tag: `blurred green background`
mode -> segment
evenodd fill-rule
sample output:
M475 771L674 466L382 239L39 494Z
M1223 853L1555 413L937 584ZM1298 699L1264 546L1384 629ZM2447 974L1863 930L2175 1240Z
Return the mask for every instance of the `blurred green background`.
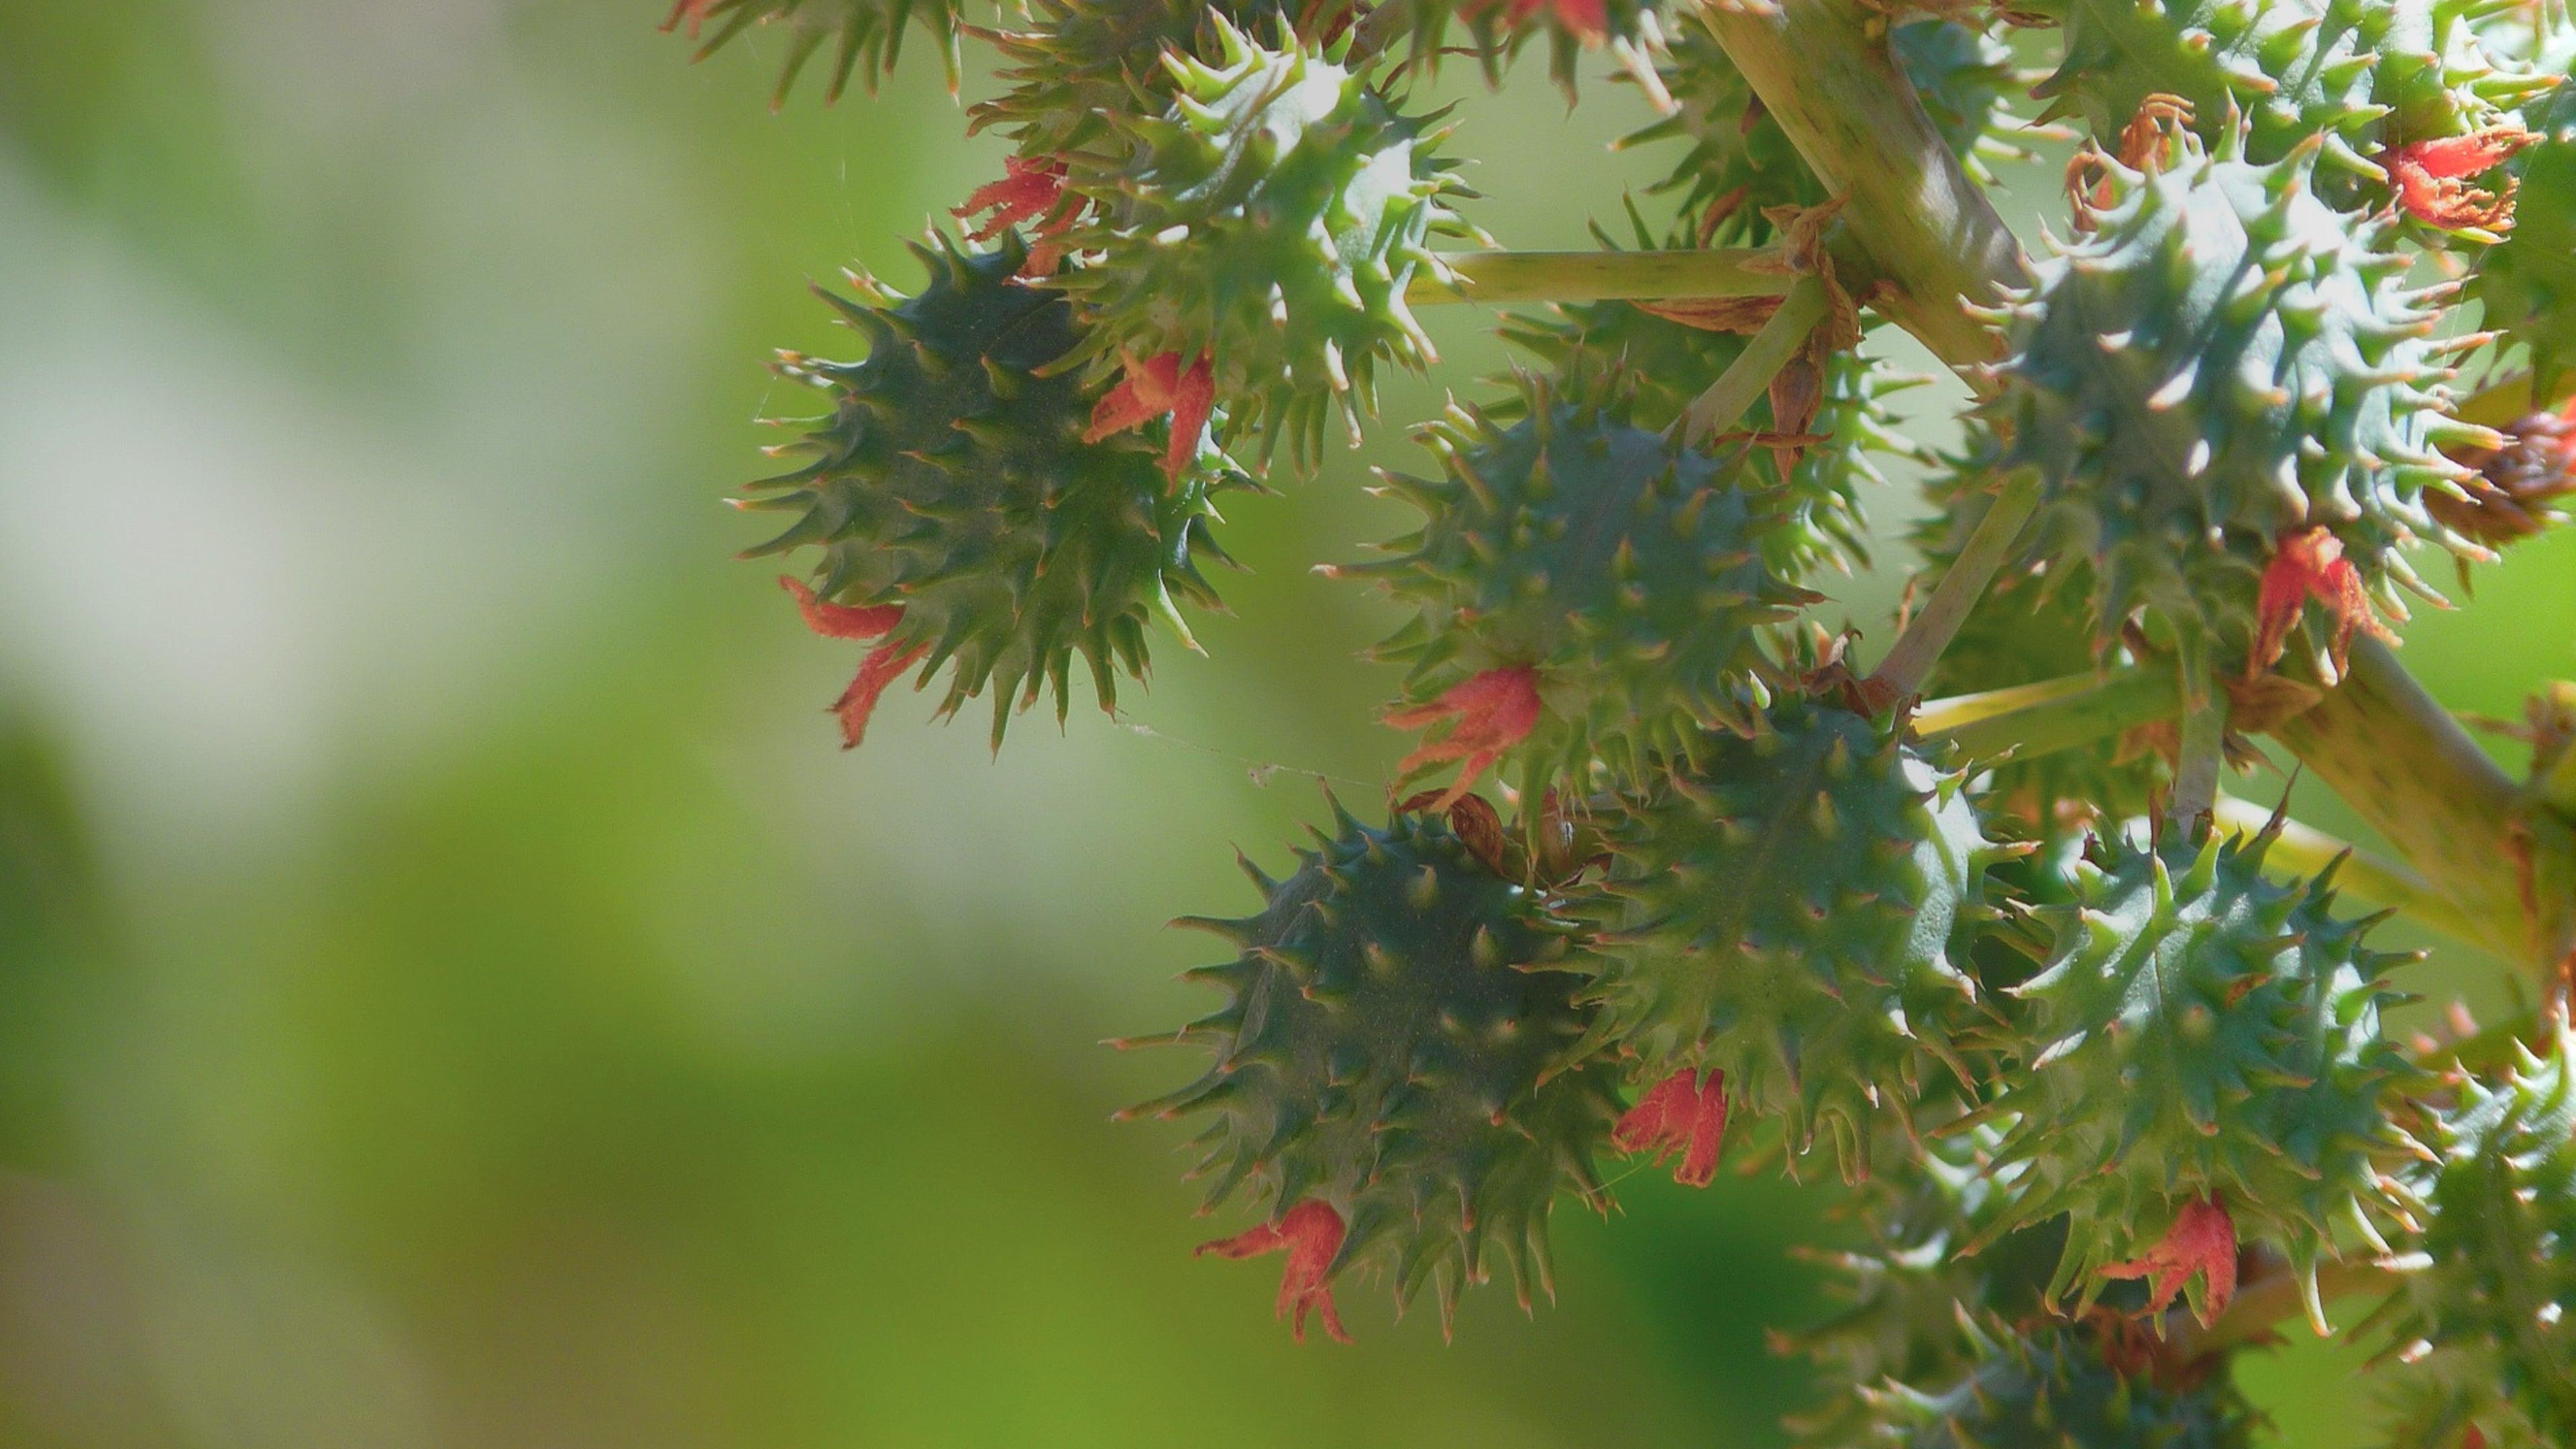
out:
M1818 1317L1817 1270L1793 1258L1833 1190L1733 1178L1700 1195L1636 1174L1614 1221L1559 1215L1561 1303L1524 1322L1498 1289L1473 1299L1448 1347L1428 1312L1398 1326L1369 1292L1345 1294L1361 1347L1295 1346L1268 1315L1277 1263L1193 1263L1188 1247L1240 1220L1191 1221L1175 1129L1106 1119L1193 1068L1180 1053L1114 1054L1095 1045L1202 1004L1170 978L1210 948L1159 923L1248 901L1228 847L1277 861L1327 778L1365 803L1404 742L1369 722L1391 681L1350 657L1386 625L1376 605L1305 571L1395 529L1398 513L1360 495L1361 459L1231 512L1233 616L1202 627L1209 660L1171 649L1126 718L1024 719L1000 757L898 693L851 756L824 715L856 652L806 635L766 570L726 561L759 532L719 500L759 467L757 415L804 409L760 368L769 347L846 347L801 285L857 261L909 286L901 240L1000 168L921 63L871 103L764 110L778 43L759 34L694 70L644 0L0 0L0 1443L75 1446L1770 1445L1809 1386L1762 1332ZM1602 149L1643 114L1628 88L1593 83L1575 114L1528 64L1497 97L1459 88L1481 222L1513 245L1571 245L1670 158ZM2576 572L2562 536L2484 578L2475 606L2421 622L2407 656L2455 705L2509 715L2530 681L2575 672ZM2354 1444L2352 1358L2304 1346L2255 1369L2256 1390L2298 1444ZM1475 316L1448 309L1442 377L1393 389L1371 457L1403 462L1401 427L1500 362ZM1881 640L1894 572L1847 587L1840 607ZM2016 176L2022 212L2054 195L2045 164Z

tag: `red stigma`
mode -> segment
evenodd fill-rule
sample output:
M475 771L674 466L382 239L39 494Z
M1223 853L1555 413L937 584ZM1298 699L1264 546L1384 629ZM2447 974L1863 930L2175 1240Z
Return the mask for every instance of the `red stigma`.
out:
M2423 221L2446 229L2477 228L2502 231L2512 223L2515 187L2509 180L2500 194L2471 186L2463 179L2490 170L2539 138L2518 125L2504 125L2467 135L2411 142L2384 152L2378 161L2402 208Z
M883 692L929 649L928 644L886 641L867 653L853 681L831 708L841 722L845 750L861 744L874 709ZM819 636L838 639L876 639L895 629L905 615L903 605L852 607L821 600L810 587L789 576L782 576L779 583L795 597L806 624Z
M1527 737L1536 725L1541 709L1534 668L1527 666L1487 670L1446 691L1433 703L1387 713L1383 722L1397 729L1425 729L1453 719L1456 723L1441 737L1427 741L1403 760L1398 768L1399 777L1409 777L1419 767L1455 759L1464 761L1459 777L1432 806L1444 809L1465 795L1483 773L1498 763L1504 753Z
M1005 159L1005 177L976 189L951 215L963 220L988 212L986 219L967 233L969 240L986 242L1013 227L1035 218L1034 241L1019 275L1032 278L1051 276L1062 262L1063 248L1050 240L1070 228L1080 208L1078 204L1067 206L1064 188L1065 166L1059 159L1045 156L1034 160L1013 156Z
M2104 1277L2116 1279L2152 1278L2152 1311L2160 1313L2170 1306L2187 1281L2197 1273L2204 1279L2205 1296L2198 1320L2206 1327L2231 1301L2237 1286L2238 1241L2231 1217L2214 1197L2189 1204L2182 1210L2164 1239L2139 1259L2106 1265L2100 1271Z
M1232 1259L1250 1258L1285 1249L1287 1258L1276 1306L1277 1316L1292 1319L1292 1334L1301 1343L1309 1310L1318 1310L1326 1333L1338 1343L1352 1341L1339 1317L1325 1276L1347 1231L1342 1217L1328 1202L1310 1199L1294 1206L1275 1223L1261 1225L1238 1235L1201 1244L1194 1252Z
M1652 1151L1657 1166L1676 1153L1683 1155L1674 1172L1674 1180L1683 1186L1704 1187L1713 1181L1728 1115L1723 1072L1709 1071L1702 1076L1686 1069L1667 1077L1650 1090L1613 1126L1612 1147L1626 1155Z
M1099 400L1083 438L1093 443L1167 415L1173 420L1162 466L1168 478L1177 481L1192 463L1213 410L1214 388L1210 359L1204 354L1184 372L1177 352L1169 352L1140 363L1131 358L1124 366L1121 381Z
M2312 598L2326 606L2337 625L2330 652L2339 676L2346 671L2350 641L2357 631L2394 644L2396 636L2380 621L2357 568L2344 554L2342 542L2324 525L2284 535L2277 542L2275 556L2263 575L2258 598L2258 636L2248 663L2248 677L2277 661L2307 601Z

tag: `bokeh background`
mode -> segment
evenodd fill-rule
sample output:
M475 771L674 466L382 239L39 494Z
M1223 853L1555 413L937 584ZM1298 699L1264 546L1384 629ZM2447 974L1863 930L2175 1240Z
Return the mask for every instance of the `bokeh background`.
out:
M1273 860L1322 807L1316 777L1369 802L1403 742L1369 722L1391 681L1351 656L1386 626L1379 606L1306 571L1398 526L1347 456L1310 482L1231 506L1232 607L1112 718L1024 719L996 760L978 723L936 728L915 696L893 695L863 752L840 753L827 715L855 651L808 637L765 569L727 561L758 532L720 499L759 467L760 414L803 410L761 367L770 347L846 348L802 286L855 261L910 284L902 240L999 168L999 143L969 141L925 54L878 101L765 109L778 42L759 35L693 69L651 0L0 0L0 1444L83 1446L383 1446L1774 1445L1807 1380L1763 1335L1819 1317L1818 1270L1792 1257L1835 1192L1762 1178L1689 1195L1646 1173L1621 1182L1615 1220L1559 1215L1561 1302L1525 1322L1498 1289L1471 1299L1455 1338L1346 1294L1361 1347L1295 1346L1268 1315L1277 1264L1192 1262L1188 1247L1237 1221L1192 1222L1174 1128L1106 1120L1194 1063L1096 1045L1201 1005L1171 978L1212 944L1159 929L1172 914L1242 907L1230 846ZM1627 87L1593 83L1573 114L1531 64L1491 97L1455 78L1483 223L1513 245L1572 245L1671 158L1603 149L1643 115ZM2407 657L2455 705L2505 716L2532 680L2576 673L2576 553L2559 537L2483 578L2474 605L2420 623ZM2322 1449L2361 1442L2353 1355L2299 1344L2251 1371L2286 1440ZM1393 388L1370 458L1404 462L1401 427L1501 363L1474 314L1441 311L1442 376ZM1879 641L1904 555L1844 590L1838 607ZM2013 176L2020 215L2054 194L2046 163ZM2453 953L2416 970L2433 992L2483 963Z

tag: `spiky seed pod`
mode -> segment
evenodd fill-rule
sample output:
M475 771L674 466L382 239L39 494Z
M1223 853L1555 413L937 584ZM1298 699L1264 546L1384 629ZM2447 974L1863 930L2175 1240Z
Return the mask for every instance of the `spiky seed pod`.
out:
M2036 468L2048 483L2035 529L2041 552L2093 573L2096 639L2108 643L2142 606L2168 622L2186 650L2242 653L2255 633L2260 576L2279 536L2328 527L2374 599L2402 617L2398 587L2421 588L2399 551L2412 538L2435 539L2474 557L2484 551L2440 526L2422 505L2426 489L2455 490L2465 470L2436 451L2443 443L2492 443L2493 435L2450 418L2430 342L2436 316L2397 284L2405 259L2385 248L2388 224L2344 218L2313 195L2313 146L2267 166L2245 161L2232 131L2209 153L2187 132L2169 132L2147 171L2097 156L2102 183L2084 217L2091 230L2036 264L2036 282L2009 304L2009 357L1990 413L2009 440L2002 464Z
M1075 357L1101 376L1143 357L1207 358L1238 425L1262 427L1264 456L1285 436L1301 461L1316 455L1327 420L1338 412L1356 436L1362 410L1374 411L1375 374L1383 362L1419 368L1436 356L1405 300L1416 273L1448 274L1427 244L1434 235L1473 236L1449 203L1465 191L1433 150L1442 133L1398 112L1345 61L1349 40L1268 49L1211 14L1220 62L1165 55L1179 94L1160 117L1115 117L1123 138L1100 158L1075 158L1067 185L1095 207L1092 220L1067 237L1072 249L1099 255L1059 281L1080 305L1088 335Z
M1148 622L1159 618L1190 643L1176 602L1218 607L1198 561L1225 558L1208 536L1212 494L1243 481L1210 445L1178 480L1167 480L1158 462L1162 445L1134 434L1083 441L1097 398L1092 386L1048 367L1081 340L1070 305L1057 293L1013 280L1027 253L1015 234L989 253L915 246L929 285L908 300L865 280L873 305L822 294L870 343L863 361L840 363L789 355L783 370L829 394L835 409L787 451L812 455L806 466L753 486L766 491L743 506L798 514L787 531L748 552L754 556L818 547L812 592L819 600L862 608L901 608L880 652L887 658L919 657L921 682L951 666L943 713L992 688L997 747L1015 698L1023 709L1049 684L1063 717L1072 655L1087 661L1103 708L1115 704L1115 672L1145 676Z
M2148 1364L2124 1364L2090 1324L2049 1324L2024 1335L2003 1322L1961 1315L1960 1326L1974 1363L1963 1376L1936 1390L1897 1384L1860 1392L1878 1418L1875 1443L1909 1449L2239 1449L2252 1444L2260 1417L2223 1372L2191 1386L2161 1382Z
M2130 123L2150 95L2172 95L2191 103L2201 134L2216 142L2233 112L2243 112L2249 154L2258 162L2277 161L2314 135L2337 168L2336 185L2379 187L2384 179L2376 157L2385 145L2470 134L2496 122L2535 86L2527 71L2497 65L2479 44L2471 22L2488 7L2471 0L2171 0L2145 7L2128 0L2031 0L2025 8L2058 19L2063 37L2064 62L2034 94L2056 101L2051 113L2078 112L2106 143Z
M1985 591L1938 660L1927 693L1944 697L2003 689L2139 663L2127 640L2100 646L2093 630L2090 583L2082 566L2058 560L2053 565L2005 571ZM2009 812L2036 838L2073 817L2120 819L2145 812L2171 773L2160 754L2109 741L1994 764L1985 779L1980 802L1989 813ZM1926 566L1914 587L1919 597L1935 589L1990 504L2001 447L1990 429L1972 425L1966 443L1925 479L1924 490L1934 510L1917 526L1912 539Z
M1542 713L1514 753L1533 795L1554 784L1588 789L1587 764L1598 759L1622 779L1642 779L1660 757L1688 756L1711 720L1742 726L1767 697L1766 632L1819 598L1784 581L1764 562L1763 537L1789 523L1779 494L1751 489L1743 452L1717 457L1629 423L1621 379L1577 376L1569 380L1526 376L1512 425L1459 406L1417 435L1443 464L1436 479L1383 474L1387 489L1424 511L1421 528L1382 547L1394 557L1336 571L1375 580L1416 613L1374 655L1407 666L1406 704L1424 707L1488 670L1532 670Z
M2440 1160L2409 1177L2428 1219L2401 1261L2410 1270L2392 1303L2392 1336L2402 1364L2395 1398L2413 1435L2395 1442L2446 1444L2474 1424L2495 1447L2554 1445L2576 1441L2576 1036L2558 1021L2542 1056L2516 1044L2516 1062L2494 1083L2462 1079L2456 1104L2436 1115L2434 1143Z
M1932 1059L1953 1056L1951 1033L1973 997L1965 953L1984 919L1983 873L2004 852L1987 838L1957 776L1901 740L1895 721L1788 695L1754 718L1751 735L1707 734L1684 763L1624 799L1609 836L1614 858L1606 889L1620 905L1620 928L1606 937L1595 1036L1634 1057L1648 1080L1687 1065L1720 1069L1740 1105L1787 1120L1791 1150L1805 1153L1820 1130L1830 1135L1847 1175L1864 1170L1874 1123L1908 1121Z
M2159 1256L2158 1244L2221 1228L2283 1250L2300 1280L2312 1320L2324 1328L2313 1274L2342 1224L2377 1240L2367 1203L2379 1202L2381 1174L2411 1146L2382 1099L2413 1070L2378 1034L2385 972L2404 957L2367 950L2363 937L2377 918L2346 922L2333 914L2333 868L2301 885L2272 882L2261 873L2278 825L2247 839L2205 829L2142 845L2113 837L2082 867L2076 902L2038 909L2055 942L2045 968L2014 992L2022 1007L1996 1099L1984 1115L2011 1122L1998 1161L2026 1165L2013 1185L2007 1228L2068 1214L2072 1230L2050 1293L2097 1297L2102 1270L2129 1259L2176 1273L2186 1264ZM2206 1285L2190 1285L2204 1318L2232 1286L2234 1239Z
M801 73L818 54L827 55L826 101L838 101L854 71L872 92L879 76L890 73L897 63L907 23L921 26L939 47L950 91L958 85L960 20L957 0L677 0L666 28L683 28L698 41L701 59L755 24L787 29L786 53L771 104L782 105Z
M1885 1156L1909 1162L1907 1172L1876 1175L1855 1189L1859 1242L1853 1249L1815 1254L1828 1273L1828 1290L1838 1303L1831 1317L1809 1330L1775 1337L1776 1345L1811 1359L1829 1384L1949 1383L1964 1377L1975 1362L1970 1340L1958 1330L1961 1309L2015 1323L2043 1317L2048 1307L2043 1291L2062 1246L2063 1226L2052 1223L2011 1237L1971 1259L1959 1252L1996 1214L2003 1198L1989 1159L1996 1140L1989 1128L1921 1142L1892 1141ZM1790 1421L1798 1442L1813 1449L1857 1449L1875 1442L1881 1420L1866 1400L1842 1390L1824 1407Z
M1266 898L1260 913L1240 920L1186 919L1240 946L1240 958L1188 974L1230 992L1226 1007L1164 1039L1209 1045L1216 1062L1199 1081L1130 1113L1214 1115L1202 1138L1211 1207L1247 1188L1272 1222L1308 1200L1329 1204L1348 1228L1318 1281L1324 1285L1363 1262L1389 1267L1399 1306L1434 1283L1446 1319L1463 1284L1484 1279L1491 1255L1501 1253L1523 1297L1550 1281L1544 1223L1559 1192L1604 1203L1592 1158L1618 1111L1615 1074L1577 1056L1590 1013L1574 1001L1588 968L1580 930L1541 893L1498 877L1436 816L1398 815L1384 830L1367 827L1336 806L1337 824L1282 882L1244 865Z
M1820 206L1830 196L1708 29L1695 16L1676 23L1659 73L1676 109L1621 139L1621 149L1671 140L1687 141L1690 148L1655 192L1680 195L1682 216L1701 245L1763 245L1778 234L1764 214L1769 208ZM1980 178L1992 182L1984 162L2013 152L1994 137L2007 115L2003 99L2015 84L2008 51L1979 30L1953 21L1925 18L1893 26L1888 33L1889 48L1945 142Z
M1058 157L1108 142L1114 134L1111 117L1139 110L1139 96L1150 98L1143 108L1159 113L1169 106L1174 86L1161 58L1166 51L1204 58L1217 52L1214 18L1221 17L1248 34L1274 35L1282 25L1311 14L1308 33L1327 34L1347 22L1351 6L1344 0L1032 0L1025 26L990 33L1008 89L971 109L973 130L996 128L1010 136L1024 157Z

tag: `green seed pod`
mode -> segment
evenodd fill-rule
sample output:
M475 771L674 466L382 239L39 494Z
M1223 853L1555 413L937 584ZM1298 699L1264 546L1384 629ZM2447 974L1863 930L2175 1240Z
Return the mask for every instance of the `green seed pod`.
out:
M1163 476L1160 443L1132 433L1085 443L1096 390L1048 366L1081 340L1070 307L1058 293L1014 280L1027 252L1014 235L990 253L914 247L929 276L925 290L905 300L867 281L874 306L823 294L871 344L865 360L839 364L790 355L783 370L829 394L835 410L788 450L812 455L805 467L753 486L768 491L743 506L797 514L794 524L749 555L770 555L809 545L820 549L812 593L827 604L902 611L880 650L885 659L919 656L921 681L952 664L943 713L992 687L997 747L1015 697L1023 709L1050 683L1062 718L1071 656L1087 660L1103 708L1115 704L1114 670L1145 677L1148 621L1159 618L1190 643L1175 601L1218 607L1198 560L1224 557L1207 536L1212 494L1242 481L1211 446L1177 482Z
M1690 149L1655 192L1681 195L1681 213L1699 245L1767 245L1778 233L1763 213L1776 206L1815 207L1831 198L1707 27L1694 18L1677 23L1659 73L1677 108L1620 140L1622 149L1669 140L1688 141ZM2008 118L2004 99L2017 88L2008 51L1979 30L1952 20L1922 19L1890 27L1889 48L1942 137L1979 179L1993 183L1985 161L2014 151L1995 138L1995 129Z
M1787 1118L1791 1151L1804 1154L1820 1128L1830 1133L1847 1176L1864 1170L1875 1121L1908 1122L1932 1060L1964 1079L1951 1038L1974 997L1966 952L1991 910L1982 899L1985 869L2005 852L1986 837L1958 777L1900 739L1895 721L1791 696L1756 716L1750 736L1706 735L1694 758L1626 799L1608 834L1614 857L1606 889L1621 904L1620 928L1605 939L1606 968L1595 990L1604 1008L1593 1034L1636 1058L1649 1079L1686 1065L1724 1071L1732 1097L1755 1112Z
M1398 815L1385 830L1367 827L1336 806L1337 825L1283 882L1244 864L1266 900L1259 914L1239 920L1185 919L1240 946L1240 958L1188 974L1231 993L1225 1008L1161 1040L1208 1044L1216 1062L1196 1083L1129 1113L1216 1118L1200 1140L1211 1208L1247 1186L1274 1223L1305 1201L1327 1203L1346 1227L1316 1283L1319 1289L1356 1264L1387 1266L1399 1307L1433 1282L1446 1319L1463 1284L1483 1280L1492 1253L1505 1257L1522 1297L1550 1282L1545 1222L1560 1191L1606 1206L1592 1160L1619 1110L1615 1074L1577 1054L1590 1014L1574 1002L1589 966L1580 931L1545 895L1497 876L1439 817Z
M2435 384L2447 377L2428 339L2437 315L2397 283L2406 260L2386 248L2387 222L2353 223L2313 195L2313 147L2266 166L2245 161L2231 131L2213 155L2186 133L2168 135L2158 169L2139 171L2099 156L2103 195L2081 216L2092 230L2036 264L2037 281L2009 304L2009 357L1990 413L2008 442L2002 466L2036 468L2047 483L2034 533L2040 555L2092 573L2096 639L2107 645L2141 607L2169 623L2192 671L2205 674L2211 648L2242 655L2257 635L2258 583L2281 535L2325 526L2373 599L2402 617L2399 588L2422 589L2399 550L2414 538L2437 540L2473 558L2485 551L2442 527L2423 507L2427 488L2456 492L2465 469L2435 451L2441 443L2494 443L2493 434L2455 422Z
M1880 1420L1875 1443L1907 1449L2250 1449L2260 1417L2220 1368L2215 1377L2191 1387L2159 1383L2147 1366L2129 1367L2114 1361L2096 1329L2084 1324L2044 1325L2023 1336L2005 1322L1962 1315L1959 1326L1969 1343L1974 1366L1944 1388L1928 1391L1901 1384L1860 1391Z
M1905 1172L1876 1175L1853 1190L1861 1240L1856 1248L1813 1255L1828 1271L1828 1291L1838 1301L1834 1315L1812 1329L1777 1337L1778 1344L1813 1361L1828 1384L1949 1383L1965 1378L1976 1362L1971 1340L1958 1329L1961 1310L2014 1323L2040 1318L2049 1308L2043 1292L2063 1244L2063 1224L2046 1224L2008 1238L1971 1259L1958 1251L1998 1214L2004 1197L1990 1158L1997 1139L1990 1129L1975 1129L1914 1143L1883 1129L1881 1136L1895 1138L1879 1156L1906 1163ZM1878 1443L1882 1419L1868 1400L1844 1390L1823 1407L1790 1421L1798 1443L1811 1449L1857 1449Z
M818 53L830 52L826 101L838 101L854 71L872 92L879 76L890 73L897 63L907 22L919 25L939 46L950 91L958 86L960 21L957 0L677 0L668 26L685 28L699 41L698 56L702 59L754 24L787 29L786 54L771 104L781 106L802 72Z
M2083 864L2075 903L2038 908L2055 941L2045 968L2013 993L2020 1006L1995 1102L1983 1115L2011 1123L1997 1160L2024 1165L2001 1223L2014 1228L2069 1214L2071 1233L2050 1294L2096 1298L2102 1271L2127 1258L2169 1270L2178 1284L2192 1262L2156 1261L2166 1240L2207 1251L2211 1278L2191 1286L2204 1317L2233 1283L2235 1234L2280 1248L2301 1280L2311 1317L2324 1332L2313 1273L2340 1224L2377 1239L2366 1204L2380 1201L2379 1178L2412 1144L2390 1119L2382 1097L2413 1070L2379 1035L2384 973L2404 957L2367 950L2362 939L2377 917L2349 923L2333 915L2333 869L2302 885L2277 884L2260 872L2277 827L2252 837L2176 836L2146 847L2116 837L2100 843L2101 859ZM2188 1220L2195 1231L2228 1230L2223 1254L2172 1229Z
M2147 7L2126 0L2031 0L2026 8L2058 20L2064 43L2064 62L2034 94L2057 102L2052 113L2078 112L2105 141L2121 133L2152 95L2176 95L2191 104L2200 134L2215 144L2241 111L2247 152L2258 164L2280 160L2312 136L2319 138L2339 189L2380 188L2384 178L2374 157L2383 145L2467 134L2493 124L2535 87L2528 72L2498 66L2478 42L2472 22L2486 7L2469 0L2169 0Z
M1436 479L1381 474L1387 489L1424 510L1421 528L1382 547L1394 557L1337 571L1378 580L1400 602L1419 610L1374 656L1408 665L1404 700L1425 708L1473 678L1494 670L1531 670L1542 711L1515 754L1533 793L1559 783L1587 789L1587 766L1597 758L1624 780L1643 779L1659 757L1688 756L1711 720L1743 727L1768 694L1767 632L1818 598L1780 579L1764 561L1763 537L1788 523L1779 494L1749 490L1745 455L1714 456L1627 422L1621 378L1580 376L1564 381L1526 376L1513 425L1459 407L1418 435L1444 465Z
M2427 1217L2422 1232L2405 1245L2406 1283L2389 1305L2400 1365L2395 1399L2408 1432L2394 1443L2448 1444L2473 1425L2497 1448L2564 1444L2576 1439L2576 1036L2555 1022L2545 1058L2516 1045L2517 1062L2494 1085L2464 1078L2456 1104L2437 1115L2433 1143L2440 1161L2409 1176Z
M1114 140L1112 117L1142 108L1159 113L1170 105L1174 86L1161 58L1167 52L1203 58L1218 51L1218 17L1253 35L1272 34L1296 16L1318 7L1300 0L1031 0L1025 27L991 33L1009 89L972 109L973 129L997 128L1011 136L1023 157L1057 157ZM1322 14L1335 18L1346 8L1336 3L1323 6Z
M1114 117L1122 138L1099 158L1075 156L1067 185L1095 208L1091 220L1066 238L1072 250L1098 257L1058 280L1080 306L1088 336L1075 356L1100 377L1140 358L1210 359L1218 397L1232 404L1238 425L1262 427L1264 456L1285 436L1299 460L1312 461L1328 418L1338 411L1356 436L1362 409L1373 410L1376 369L1386 361L1419 369L1435 355L1405 299L1416 274L1449 275L1427 246L1433 235L1474 235L1448 204L1464 190L1432 151L1441 134L1397 112L1344 61L1349 40L1270 51L1211 14L1221 63L1165 56L1179 95L1160 117Z

